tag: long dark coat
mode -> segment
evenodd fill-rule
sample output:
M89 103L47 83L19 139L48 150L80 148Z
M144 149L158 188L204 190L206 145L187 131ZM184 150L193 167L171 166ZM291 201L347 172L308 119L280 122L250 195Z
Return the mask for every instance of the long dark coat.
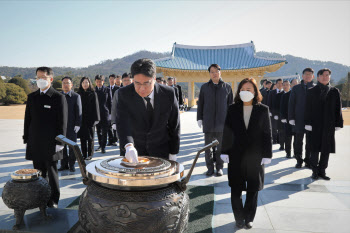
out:
M102 86L100 90L96 87L95 91L98 97L100 113L100 120L99 124L103 127L108 127L109 125L109 123L108 118L111 113L111 109L112 99L111 97L109 88Z
M321 89L319 85L316 86L308 90L307 93L305 108L305 125L312 125L311 138L311 151L318 152L331 153L335 153L335 127L343 127L343 122L341 101L340 94L339 90L335 87L331 87L324 102L320 97Z
M276 114L272 116L278 115L276 116L278 116L278 120L276 120L277 127L279 130L284 128L284 123L281 122L280 113L281 102L282 96L284 93L284 91L280 91L280 92L276 94L274 105L274 114Z
M74 130L75 126L81 126L82 114L82 108L81 99L80 95L72 91L71 91L66 95L62 92L65 96L67 102L68 108L68 116L67 131L67 135L66 137L71 140L76 141L77 137L77 132L76 134Z
M257 191L263 189L264 183L264 165L261 165L262 158L272 158L272 133L268 107L262 104L254 104L248 126L248 129L246 129L243 116L243 103L237 103L229 106L225 123L222 146L222 154L229 154L228 174L229 184L232 188L237 188L238 190Z
M286 119L287 123L283 123L285 131L286 134L291 135L293 131L292 128L293 126L289 124L288 111L288 107L290 95L291 91L288 92L283 94L281 98L280 105L280 120L285 119Z
M288 112L289 120L295 120L295 127L293 127L295 133L304 133L305 131L304 116L306 97L306 90L312 87L316 85L315 84L311 82L306 85L305 86L304 81L301 81L301 83L297 85L294 86L291 91L288 108Z
M116 117L117 132L120 140L120 147L123 151L126 143L133 143L137 150L139 155L146 155L168 159L169 154L178 154L180 143L180 117L177 99L176 100L174 88L156 83L154 87L154 93L153 118L152 123L150 126L147 119L147 112L146 105L143 98L137 94L133 83L118 90L117 110Z
M267 89L263 89L261 92L262 98L263 96L262 104L267 105L268 97L270 90L266 88Z
M100 121L100 117L99 104L97 94L93 91L82 91L84 92L79 92L77 93L81 96L82 108L82 120L81 127L78 133L78 138L80 138L86 140L90 140L94 138L94 124L96 121Z
M223 132L224 125L224 121L226 116L228 106L233 103L233 94L231 86L220 79L219 83L216 86L211 80L201 86L198 102L197 115L197 121L202 120L204 133L215 132Z
M180 85L176 85L177 89L178 87L179 93L179 105L183 105L184 104L183 100L183 96L182 89Z
M25 144L27 144L26 153L26 159L36 161L55 161L63 159L63 151L57 152L56 154L56 145L63 145L54 138L58 135L62 135L66 136L67 122L68 113L67 104L65 96L58 92L52 87L50 87L45 95L40 95L40 89L34 92L29 94L26 106L24 124L24 132L23 139Z

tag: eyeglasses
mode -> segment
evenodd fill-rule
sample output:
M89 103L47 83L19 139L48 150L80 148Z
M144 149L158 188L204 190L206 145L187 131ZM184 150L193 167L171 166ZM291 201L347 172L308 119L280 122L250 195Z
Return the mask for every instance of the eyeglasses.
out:
M144 86L146 88L151 86L153 82L153 80L150 80L150 81L142 83L141 83L134 81L134 85L138 88L141 88L139 87Z

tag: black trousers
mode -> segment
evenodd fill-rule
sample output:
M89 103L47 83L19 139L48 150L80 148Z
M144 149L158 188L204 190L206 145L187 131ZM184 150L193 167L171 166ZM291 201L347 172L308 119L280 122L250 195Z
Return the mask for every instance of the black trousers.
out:
M34 169L37 169L41 171L42 175L42 177L46 179L48 182L51 188L51 197L49 201L53 202L57 204L58 204L59 199L60 195L59 183L59 179L57 167L57 161L37 161L33 160L33 165Z
M311 163L310 162L311 150L311 132L308 131L304 134L306 134L305 153L305 157L303 161L302 155L303 149L303 145L304 133L296 133L295 135L294 142L294 152L297 162L298 163L302 164L304 162L307 164Z
M239 221L245 220L247 222L245 223L252 222L254 220L257 208L258 196L258 191L252 192L247 192L246 195L246 200L243 207L242 198L242 190L239 190L231 188L231 203L233 212L236 222Z
M108 130L108 141L110 144L113 143L118 142L118 138L116 130L114 130L113 131L112 126L110 123L110 126Z
M273 143L276 144L279 142L278 134L277 125L278 122L274 119L273 115L271 118L270 116L272 129Z
M316 152L311 152L311 155L310 162L313 172L313 173L318 174L325 175L326 173L326 169L328 166L329 157L329 153L320 152L322 153ZM320 157L319 155L320 153Z
M285 152L288 154L292 153L291 152L291 147L293 135L291 134L289 134L285 132L284 136L285 142ZM295 140L294 141L295 143Z
M101 124L101 123L98 124L96 126L98 139L99 145L101 148L105 148L107 143L107 138L108 130L109 128L107 124L106 126Z
M219 143L216 149L216 154L215 152L216 159L215 157L216 170L223 169L223 162L220 157L221 153L222 135L224 133L220 132L210 132L204 134L205 141L205 145L209 144L215 139L217 139ZM214 169L214 162L213 155L210 150L206 150L208 151L205 151L205 159L208 170L213 171Z
M280 128L279 126L278 133L278 138L280 146L280 147L284 148L285 146L285 137L286 139L285 135L285 131L282 126Z
M65 145L63 151L63 159L61 161L61 167L68 168L73 168L75 164L76 158L73 149L71 147L67 148L69 146ZM68 153L69 150L69 155Z
M81 144L81 148L83 157L86 158L89 156L91 156L92 158L94 151L94 137L93 139L85 140L87 139L82 139L80 140Z

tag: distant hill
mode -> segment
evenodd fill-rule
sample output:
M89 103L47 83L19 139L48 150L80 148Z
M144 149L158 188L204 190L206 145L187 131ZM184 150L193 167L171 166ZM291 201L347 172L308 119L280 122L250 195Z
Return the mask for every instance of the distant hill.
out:
M139 52L120 58L110 60L106 60L94 65L82 68L58 67L52 67L56 76L60 75L81 76L88 76L92 78L97 74L102 74L106 76L113 73L116 74L121 74L125 72L129 72L132 62L140 58L147 58L156 59L170 56L170 53L159 53L147 51L139 51ZM335 83L338 83L342 78L346 77L348 72L350 72L350 66L347 66L332 62L326 62L315 60L309 60L304 58L287 55L283 56L289 62L276 72L267 74L268 77L293 75L297 73L301 74L305 67L312 67L316 73L319 69L327 67L332 70L332 77ZM13 77L21 74L24 79L34 78L36 68L24 68L0 66L0 75L2 76ZM257 56L264 57L282 57L282 55L277 53L263 52L257 52Z

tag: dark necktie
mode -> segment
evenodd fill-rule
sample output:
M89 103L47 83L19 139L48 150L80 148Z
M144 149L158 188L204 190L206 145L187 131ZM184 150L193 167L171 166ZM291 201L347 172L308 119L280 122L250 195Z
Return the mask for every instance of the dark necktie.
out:
M147 104L146 108L147 112L148 125L148 129L150 129L152 125L153 119L153 108L149 97L144 97L145 101L146 99Z

